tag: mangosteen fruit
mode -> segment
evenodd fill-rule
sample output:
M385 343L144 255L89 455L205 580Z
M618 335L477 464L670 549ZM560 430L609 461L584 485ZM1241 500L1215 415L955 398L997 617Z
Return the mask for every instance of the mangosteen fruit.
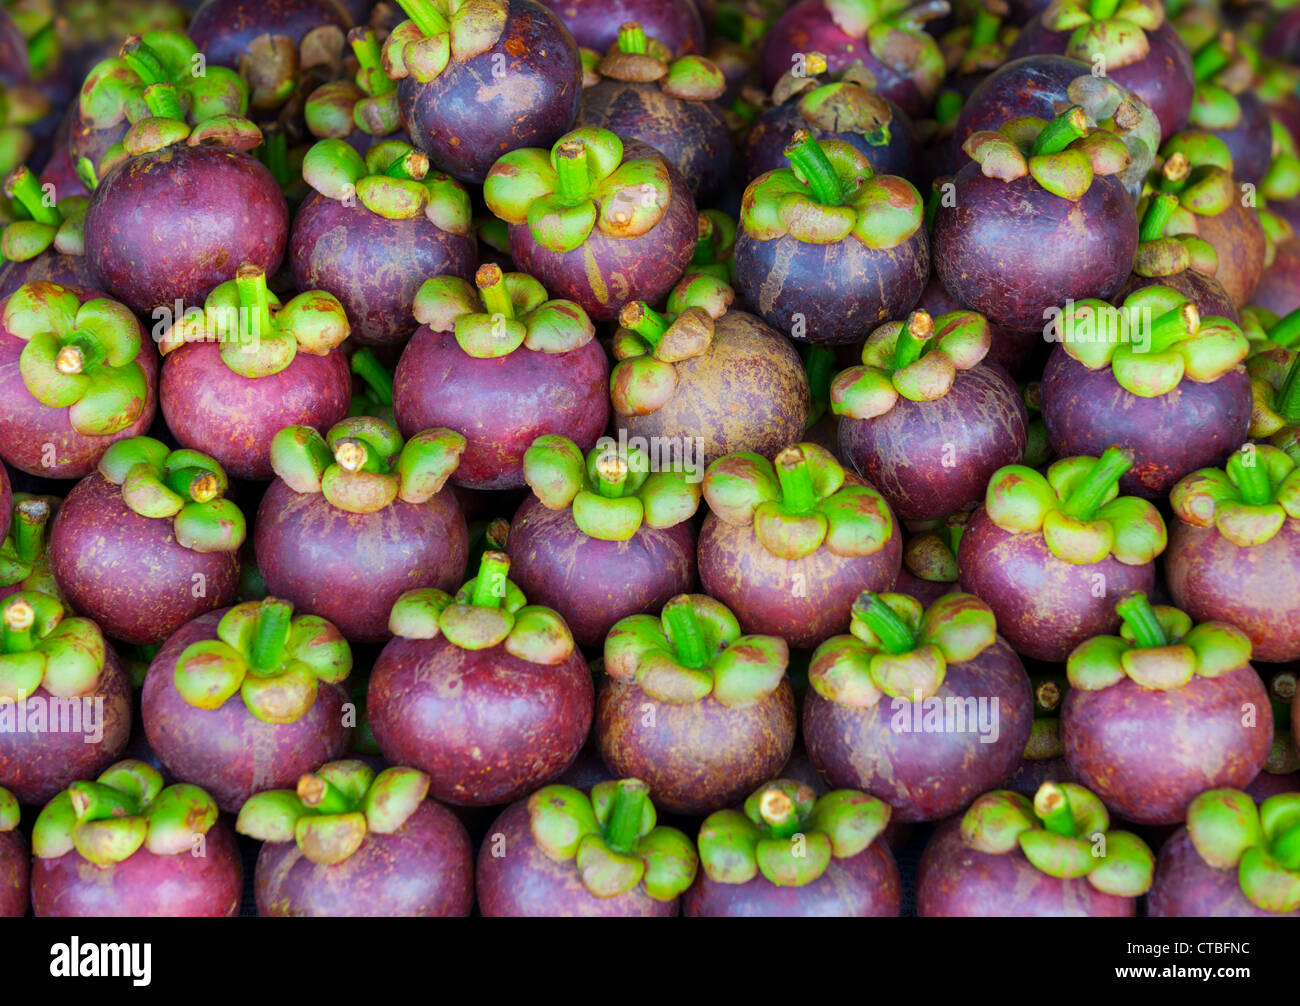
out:
M5 789L0 788L0 918L19 918L26 915L29 903L30 856L26 840L18 829L20 821L20 809L17 799Z
M634 20L641 24L648 35L659 40L673 52L690 53L704 53L707 48L706 28L700 4L692 0L539 0L565 23L580 47L599 53L604 52L618 40L619 26Z
M88 198L83 195L71 195L60 198L52 205L47 205L46 192L27 166L21 166L5 177L3 189L6 196L22 206L29 218L17 220L5 226L0 234L0 254L5 262L0 267L0 299L7 297L28 282L45 281L71 287L92 288L96 285L92 270L84 255L83 228Z

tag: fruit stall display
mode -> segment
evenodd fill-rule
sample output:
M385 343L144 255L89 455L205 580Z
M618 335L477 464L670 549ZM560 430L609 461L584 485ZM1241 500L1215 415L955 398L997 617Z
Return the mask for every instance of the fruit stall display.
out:
M1187 0L0 0L0 916L1300 916L1300 15L1292 2Z

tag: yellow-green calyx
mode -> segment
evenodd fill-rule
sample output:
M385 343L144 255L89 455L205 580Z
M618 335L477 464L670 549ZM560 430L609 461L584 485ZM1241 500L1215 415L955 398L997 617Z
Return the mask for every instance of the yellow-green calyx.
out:
M18 167L5 177L3 193L27 214L28 219L18 219L4 227L0 235L0 260L29 261L50 248L61 254L84 255L84 219L89 200L87 196L73 196L54 202L51 189L44 188L29 168L24 165Z
M734 291L725 281L707 273L691 273L680 281L669 296L666 315L661 315L643 301L632 301L620 313L620 324L612 343L612 351L618 361L611 376L611 398L616 412L622 415L646 415L658 411L672 398L677 386L676 363L706 354L712 344L715 333L715 321L724 315L734 300Z
M441 275L427 280L418 291L413 308L416 320L437 332L452 332L462 350L469 356L482 359L503 357L522 347L536 352L565 353L585 346L595 335L595 326L580 305L568 300L550 299L542 283L522 272L504 273L498 265L489 262L476 270L474 287L455 275Z
M1151 51L1146 32L1157 30L1166 20L1162 0L1056 0L1042 14L1043 27L1055 32L1070 33L1065 55L1088 62L1101 55L1109 68L1120 68L1141 61Z
M239 267L235 278L216 287L207 298L203 311L185 316L170 328L158 347L164 356L188 342L216 342L224 365L240 376L255 379L280 373L291 364L299 351L324 357L341 345L351 332L345 309L331 293L315 290L302 292L283 305L268 289L264 270L248 262Z
M891 808L881 800L856 790L835 790L818 797L810 786L790 779L775 779L747 797L742 811L722 810L709 815L701 826L698 838L701 865L711 881L726 884L743 884L762 874L767 881L781 887L802 887L822 877L833 859L848 859L866 850L884 830L891 816Z
M351 651L345 639L331 623L313 614L294 617L292 603L272 597L240 604L225 612L217 626L217 639L199 641L188 646L177 659L173 681L178 692L190 705L207 710L218 709L238 691L249 711L260 720L274 725L296 722L311 709L316 700L319 682L338 683L347 678L352 666Z
M29 83L24 84L0 83L0 176L5 175L27 162L36 146L36 140L29 127L33 126L52 111L51 101L36 85Z
M1058 336L1063 351L1093 371L1109 366L1117 383L1129 393L1142 397L1157 397L1174 391L1184 378L1199 383L1213 382L1236 367L1247 355L1250 345L1239 327L1225 317L1201 317L1194 303L1168 286L1150 286L1130 294L1118 308L1099 300L1088 299L1075 302L1060 314Z
M1247 362L1247 371L1251 379L1253 406L1249 435L1253 438L1271 437L1289 428L1293 431L1300 426L1300 348L1291 348L1300 333L1300 308L1284 318L1274 321L1265 338L1254 344L1257 351Z
M504 552L489 550L483 553L477 576L465 584L454 597L436 588L420 588L405 592L398 598L390 612L389 629L396 636L411 639L434 639L440 637L460 649L483 650L499 645L512 656L535 664L554 665L567 660L573 653L575 645L570 631L560 614L547 607L527 604L526 598L516 585L508 579L509 559Z
M686 274L706 274L734 287L734 249L737 232L737 223L720 210L707 209L700 212L697 219L697 247Z
M373 137L385 137L403 128L396 86L384 70L381 49L375 29L360 25L350 30L346 39L357 61L358 68L353 80L330 81L315 89L308 98L304 110L304 118L310 132L318 138L345 139L358 129Z
M962 818L960 831L963 842L970 848L986 854L1003 855L1020 850L1033 866L1045 874L1065 880L1083 878L1098 891L1120 897L1139 897L1151 887L1156 859L1146 844L1133 833L1109 829L1109 815L1103 803L1091 792L1078 784L1046 782L1039 789L1033 799L1012 791L993 791L978 798Z
M452 60L466 61L492 49L500 39L509 16L508 0L397 0L410 19L399 24L385 42L382 54L383 68L394 81L409 77L426 84L436 79Z
M175 540L183 547L202 553L235 551L244 543L247 528L244 516L233 502L224 498L229 481L220 465L207 455L188 449L172 451L160 441L147 437L134 437L112 444L100 459L98 471L107 480L120 486L123 502L140 516L172 520Z
M144 332L130 309L108 298L83 299L69 287L43 281L24 284L7 299L3 315L3 328L25 344L18 362L25 387L37 401L51 408L68 408L68 420L75 432L84 436L102 436L119 432L138 420L148 399L145 372L138 360Z
M888 102L875 93L876 83L874 75L857 61L836 75L827 75L827 63L824 54L814 52L805 54L802 67L793 67L780 78L773 89L771 97L773 105L780 105L797 98L799 114L810 128L828 133L857 133L873 146L888 144L891 136L892 110Z
M534 240L549 251L565 254L582 246L594 229L607 238L636 238L653 230L665 216L672 196L672 184L665 161L659 155L624 159L624 142L612 132L594 127L580 127L560 138L550 151L538 148L521 148L504 154L490 170L484 184L484 199L494 215L512 225L527 225Z
M386 835L398 832L426 798L430 783L429 777L417 769L393 766L377 773L364 762L357 760L341 760L325 764L315 772L300 777L296 789L262 791L249 798L241 808L235 826L238 832L262 842L295 842L303 855L314 863L327 866L341 863L356 852L369 834Z
M351 513L370 513L382 510L397 501L422 505L442 490L447 480L456 469L467 442L458 432L441 428L421 431L405 441L392 424L366 415L347 418L331 428L323 438L312 426L292 426L282 429L272 440L270 453L273 470L290 488L300 493L322 493L332 506Z
M830 386L830 404L834 414L860 420L871 419L891 411L900 396L914 402L940 400L951 388L959 371L970 370L984 359L991 345L989 325L982 315L961 309L932 318L924 309L917 309L905 321L891 322L875 329L863 345L862 364L838 373Z
M348 204L358 202L369 211L387 219L411 219L422 214L441 230L458 235L471 234L472 212L468 193L458 182L443 173L431 172L428 157L405 141L387 140L372 145L363 157L343 139L328 138L319 141L308 150L303 161L303 179L324 197Z
M923 27L926 22L948 13L945 4L918 3L913 0L822 0L836 25L846 34L862 40L876 59L912 80L927 104L933 99L945 75L945 61L936 41Z
M703 494L715 516L730 525L752 525L757 539L772 555L791 560L804 558L823 546L838 556L853 557L876 554L894 534L894 517L883 497L868 485L846 485L845 470L830 452L815 444L803 443L779 452L774 462L754 453L731 454L710 464L703 481Z
M949 73L964 76L989 73L999 68L1006 60L1007 53L1019 33L1015 26L1004 24L1002 17L1008 8L992 3L978 4L974 19L971 23L960 25L939 37L939 43Z
M1079 645L1068 657L1067 670L1070 686L1092 691L1111 687L1127 678L1147 690L1166 690L1178 688L1197 677L1214 678L1249 666L1251 644L1248 636L1237 627L1221 622L1206 622L1195 626L1183 611L1169 606L1150 606L1145 594L1139 592L1125 596L1115 606L1122 619L1120 636L1097 636Z
M953 592L938 599L928 609L910 595L864 592L852 606L851 635L836 636L822 643L814 652L809 668L809 683L821 697L838 704L856 708L874 707L884 696L915 701L933 696L943 684L948 665L973 659L996 642L996 622L992 609L973 595Z
M1099 458L1080 456L1057 460L1044 475L1024 465L1007 466L994 473L987 488L985 504L989 519L1004 531L1019 534L1041 534L1053 555L1067 562L1080 565L1099 562L1110 556L1127 565L1141 565L1153 560L1167 545L1167 531L1162 517L1153 505L1142 498L1119 495L1118 478L1133 465L1133 451L1112 446Z
M1220 870L1236 868L1242 892L1251 903L1266 911L1284 913L1300 909L1300 794L1286 793L1272 796L1258 806L1247 793L1233 789L1216 789L1200 794L1189 805L1187 816L1188 834L1205 864Z
M523 474L526 482L543 505L552 510L572 509L573 522L587 536L608 541L629 541L643 525L658 529L673 527L692 517L698 508L701 494L700 483L691 481L686 472L666 470L650 471L651 465L645 453L633 446L624 451L616 444L599 445L585 456L573 442L560 435L545 435L536 439L523 455Z
M789 658L788 644L777 636L742 635L738 621L727 607L705 595L682 594L667 601L660 616L636 615L623 618L612 627L604 646L604 670L611 678L634 683L651 698L673 704L695 703L711 695L722 705L732 708L752 705L772 693L783 681Z
M94 691L99 682L106 656L105 640L98 626L85 618L67 617L64 606L56 597L35 591L22 591L0 601L0 703L23 703L41 687L55 697L76 697Z
M1288 520L1300 520L1300 472L1295 461L1281 449L1267 445L1246 444L1230 457L1224 469L1202 469L1182 479L1171 492L1170 502L1175 514L1186 524L1198 527L1215 527L1224 538L1242 548L1269 542Z
M865 154L844 140L817 141L809 131L798 130L784 151L792 166L768 172L751 182L742 199L740 222L751 239L766 241L788 236L805 243L832 244L852 237L870 250L892 249L910 239L923 224L924 204L918 192L906 179L889 175L876 176Z
M89 862L104 868L123 861L142 849L157 856L201 854L204 837L219 817L216 803L202 788L181 782L164 788L162 775L149 764L127 759L110 767L94 781L78 781L55 797L39 814L32 832L32 851L40 859L56 859L74 851Z
M15 493L13 499L13 507L9 532L0 544L0 587L17 585L24 590L34 590L56 597L61 596L51 572L46 547L46 535L50 518L59 501L58 497Z
M0 833L14 831L19 825L21 818L21 809L16 797L6 789L0 786Z
M1044 190L1067 200L1078 200L1089 190L1095 177L1122 174L1129 166L1133 157L1123 140L1109 130L1096 126L1082 106L1075 104L1051 121L1029 116L1010 119L995 131L983 130L972 133L961 148L980 166L985 176L1011 182L1029 175Z
M621 26L615 42L593 67L599 76L625 82L640 83L657 83L666 96L678 99L704 101L717 99L726 92L726 79L712 60L696 55L688 55L675 59L673 53L658 40L647 37L643 27L638 22L628 22Z
M657 815L645 783L633 778L598 783L588 795L573 787L561 785L545 786L530 797L527 804L531 837L541 850L554 861L573 863L587 891L599 898L614 898L640 886L650 898L669 902L688 888L694 879L700 862L690 841L681 831L656 824Z
M1232 156L1227 144L1215 134L1188 129L1169 137L1160 148L1161 165L1148 177L1148 209L1144 212L1141 239L1146 243L1162 236L1186 241L1197 233L1197 217L1218 216L1240 198L1233 176ZM1217 266L1217 255L1211 257L1194 241L1186 244L1191 258L1191 267L1213 274ZM1156 207L1160 195L1173 195L1177 202L1162 201L1169 207L1168 213Z

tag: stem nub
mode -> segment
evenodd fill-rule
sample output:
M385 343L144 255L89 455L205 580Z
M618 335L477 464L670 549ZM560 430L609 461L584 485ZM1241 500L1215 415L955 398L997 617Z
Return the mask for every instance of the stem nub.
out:
M1200 326L1200 313L1194 302L1189 301L1184 304L1156 318L1152 324L1148 351L1152 353L1162 352L1177 343L1197 333Z
M1162 191L1175 193L1180 192L1185 185L1190 175L1191 165L1185 154L1180 151L1176 151L1165 162L1161 169L1161 178L1160 187Z
M790 447L781 451L774 460L774 467L781 487L784 506L789 511L796 513L807 513L817 502L812 482L811 472L802 451L797 447Z
M241 322L246 318L249 324L246 331L241 324L240 338L249 337L259 339L270 336L271 331L271 319L269 293L264 270L252 263L244 263L238 268L235 280L241 308Z
M814 199L823 206L840 206L844 197L843 185L817 140L807 130L799 129L784 150L786 156L807 181Z
M1139 240L1145 242L1157 240L1163 236L1164 229L1173 211L1178 205L1178 198L1171 193L1162 193L1155 196L1150 202L1144 214L1141 224Z
M120 49L120 56L145 85L170 82L170 77L155 51L144 43L140 35L132 35L125 40Z
M1071 107L1046 125L1035 140L1031 150L1031 156L1037 156L1058 153L1068 147L1073 141L1086 135L1088 126L1087 113L1082 107L1077 105Z
M5 653L25 652L31 650L35 644L33 633L35 611L32 605L24 598L19 596L11 599L3 611L3 649Z
M1205 44L1192 57L1195 81L1202 82L1212 77L1231 61L1230 50L1233 45L1233 35L1229 32L1224 32L1218 37Z
M934 332L933 317L925 309L917 309L910 314L900 331L896 342L893 360L893 369L897 371L917 361L923 354Z
M426 177L431 166L427 155L418 149L412 148L389 164L383 173L388 177L420 181Z
M5 181L4 190L5 194L20 203L35 222L57 227L62 223L62 217L56 206L47 205L44 191L38 179L24 164L15 169Z
M1268 339L1276 344L1290 349L1300 338L1300 309L1299 307L1277 321L1268 333Z
M1238 486L1243 502L1253 505L1264 505L1273 501L1273 493L1268 473L1264 465L1260 464L1256 455L1240 455L1238 464L1233 466L1237 477Z
M702 668L708 664L709 656L696 614L688 598L672 599L664 606L662 617L672 641L677 659L681 665L694 669Z
M1068 797L1064 790L1052 782L1046 782L1036 792L1033 803L1035 812L1048 831L1069 837L1075 837L1076 829L1073 814Z
M1122 475L1132 467L1135 457L1133 450L1112 445L1103 453L1083 480L1077 485L1064 502L1061 509L1068 515L1080 521L1091 520L1096 510Z
M669 327L668 320L655 311L644 301L630 301L620 312L619 321L623 327L635 332L652 345L656 346Z
M759 796L758 807L759 813L772 838L787 838L798 832L799 824L795 801L784 791L775 787L769 787Z
M1300 352L1297 351L1288 371L1287 376L1276 397L1277 407L1277 412L1281 415L1291 424L1300 424Z
M323 777L310 772L300 777L296 789L297 795L304 805L323 815L345 813L351 811L354 805L345 794Z
M602 832L607 845L614 851L625 855L633 852L639 837L649 796L648 786L637 778L618 781L608 820Z
M185 116L176 87L169 83L164 82L151 84L144 89L143 96L146 104L152 116L162 118L184 121Z
M249 661L254 670L269 671L280 667L284 659L284 649L290 633L293 607L288 601L269 597L262 601L249 651Z
M1090 0L1089 7L1089 14L1095 20L1103 20L1113 17L1119 6L1119 0Z
M433 0L397 0L398 4L426 37L448 32L450 26L446 16L434 5Z
M916 642L913 632L885 602L874 592L864 591L854 603L852 610L854 616L865 622L888 653L899 654L909 652L915 648Z
M595 486L600 496L609 499L617 499L623 496L630 470L627 459L616 449L604 451L597 461L595 467L596 473Z
M348 32L347 40L357 59L361 72L357 76L357 82L368 95L373 96L384 94L396 89L396 85L383 70L381 50L377 35L373 29L359 25Z
M479 267L475 275L475 282L488 314L503 317L509 321L515 318L514 308L504 278L504 274L499 265L491 262Z
M471 599L473 606L488 608L499 608L504 600L510 563L509 557L504 552L493 550L483 552Z
M981 8L977 13L972 29L968 47L972 49L989 44L995 41L1001 26L1001 18L985 8Z
M586 146L579 141L571 140L561 143L556 150L556 169L560 194L563 199L576 202L586 198L591 184Z
M12 530L15 554L23 563L34 563L42 553L44 545L44 532L50 513L49 503L41 499L30 499L17 504L14 509L14 517Z
M619 48L623 53L632 54L646 54L648 42L645 31L641 24L635 21L631 21L620 26L617 40Z
M1144 592L1134 592L1127 595L1116 604L1116 611L1133 633L1138 646L1142 648L1156 648L1168 645L1168 638Z
M393 376L380 362L371 350L363 348L353 354L350 365L352 372L360 376L382 405L391 407L393 400L393 391L394 385Z

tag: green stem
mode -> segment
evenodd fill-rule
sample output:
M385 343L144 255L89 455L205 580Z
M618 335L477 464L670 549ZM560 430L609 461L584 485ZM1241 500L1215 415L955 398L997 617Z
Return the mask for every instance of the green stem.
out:
M691 264L696 266L711 265L718 261L712 241L714 226L711 219L705 213L700 213L697 218L697 241Z
M270 300L265 273L261 268L250 263L244 263L237 271L235 280L240 303L241 323L240 339L249 336L260 339L271 334ZM243 324L246 318L248 324L246 330Z
M603 830L603 836L607 845L614 851L626 855L634 851L642 829L646 805L649 799L648 788L645 783L634 779L619 780L613 799L609 816Z
M1264 505L1273 502L1274 493L1265 466L1259 463L1257 456L1252 454L1250 464L1245 459L1245 455L1238 454L1238 463L1233 466L1242 501L1251 505Z
M396 85L387 75L382 66L382 55L377 35L374 30L366 27L355 27L349 33L347 38L350 46L357 59L361 71L357 76L357 82L369 96L377 96L396 90Z
M653 346L657 345L669 327L669 322L664 316L655 311L644 301L633 301L624 306L620 314L619 321L622 326L636 333Z
M800 825L794 800L784 791L775 787L770 787L761 794L758 804L759 813L762 818L770 837L778 839L788 838L797 833Z
M1160 190L1164 192L1178 193L1184 188L1190 175L1191 165L1185 154L1179 151L1169 157L1161 168Z
M398 4L426 37L444 33L449 30L449 21L435 6L432 0L397 0Z
M704 638L699 626L698 619L689 599L666 603L662 613L662 619L671 638L678 661L681 665L694 669L700 669L708 665L709 659Z
M1090 16L1095 20L1103 20L1113 17L1119 5L1119 0L1090 0L1088 7Z
M1271 852L1274 859L1285 869L1289 871L1300 871L1300 822L1282 833L1274 839Z
M1042 714L1047 715L1056 713L1059 709L1063 696L1063 690L1058 679L1051 676L1036 683L1034 687L1034 698L1036 715Z
M21 204L35 222L57 227L62 223L62 216L56 206L47 205L45 201L45 193L38 179L27 166L23 165L15 169L7 179L4 188L6 194Z
M1116 605L1116 610L1125 624L1132 632L1139 648L1157 648L1166 646L1170 642L1144 592L1134 592L1123 597Z
M964 100L959 92L952 90L944 90L936 99L934 115L940 125L947 125L955 123L964 105Z
M1199 331L1200 319L1199 311L1193 302L1189 302L1158 317L1152 322L1148 350L1151 354L1163 352Z
M797 514L806 513L811 510L817 501L808 464L801 450L795 446L781 451L774 460L774 466L781 487L784 507L787 511Z
M261 160L281 188L287 188L297 180L289 168L287 138L280 129L266 129L264 141L261 148Z
M471 598L473 606L494 609L499 608L504 600L510 563L508 556L502 551L489 550L483 553Z
M1031 149L1031 156L1039 156L1061 152L1075 140L1087 134L1087 114L1081 106L1073 106L1050 122L1041 130Z
M843 185L817 140L805 129L796 132L784 151L786 156L807 181L813 197L822 206L840 206L845 195Z
M829 400L830 388L835 372L837 362L835 352L827 347L810 344L806 350L805 365L810 391L810 398L815 403L824 403Z
M1300 424L1300 351L1297 351L1288 371L1287 376L1276 397L1278 413L1284 417L1289 424Z
M647 53L648 41L644 29L638 22L632 21L624 24L619 28L617 41L621 52L629 54L643 54Z
M310 772L300 777L296 789L297 795L304 805L323 815L346 813L355 809L354 803L340 790L323 777Z
M177 91L171 83L155 83L148 86L144 92L144 100L152 116L184 121L185 116Z
M35 613L31 603L19 595L11 598L4 608L2 618L3 626L0 632L0 639L5 653L14 653L31 651L36 642L33 631Z
M916 647L916 640L913 632L885 602L875 592L865 591L856 599L852 607L852 616L865 622L887 652L895 654L908 653Z
M1073 814L1067 794L1054 783L1048 782L1042 785L1035 795L1033 803L1036 814L1041 819L1046 830L1069 837L1075 837L1076 829Z
M1001 18L987 9L981 8L977 14L973 25L968 48L972 49L989 44L996 41L1001 25Z
M130 36L123 44L120 50L120 55L123 60L140 79L146 85L171 82L170 76L157 55L139 36Z
M896 342L892 366L895 372L917 361L923 354L934 331L933 319L929 313L923 309L917 309L911 313L900 331Z
M74 811L79 822L91 822L120 817L138 816L140 809L138 801L130 795L101 783L86 781L79 781L73 783L68 789Z
M586 146L578 141L571 140L561 143L556 150L556 167L559 191L562 198L569 201L577 202L587 197L591 183Z
M430 166L429 158L420 150L412 148L389 164L384 171L384 175L388 177L420 181L427 176Z
M1091 520L1094 513L1117 483L1120 477L1131 468L1134 462L1134 452L1130 449L1122 449L1117 446L1111 446L1103 453L1086 476L1074 489L1060 507L1065 514L1081 521Z
M203 503L217 498L220 494L220 482L216 475L207 469L192 466L178 469L169 473L165 479L166 486L174 492L193 501Z
M1268 333L1268 339L1278 345L1288 348L1292 347L1300 337L1300 308L1298 308L1277 321Z
M1230 56L1222 40L1216 38L1200 48L1193 56L1193 63L1194 75L1197 82L1204 82L1213 76L1230 62Z
M1162 193L1155 196L1150 202L1144 214L1141 224L1139 240L1145 242L1157 240L1163 236L1164 230L1173 211L1178 205L1178 197L1170 193Z
M480 266L475 275L475 281L488 314L503 317L508 320L514 319L515 312L501 268L493 262Z
M361 377L382 406L391 406L393 401L393 376L380 362L371 350L362 347L353 354L350 365L352 372Z
M49 504L43 499L29 499L19 503L15 507L12 533L15 553L22 563L31 564L38 560L44 549L44 535L50 512Z
M272 597L262 600L249 650L249 663L256 670L269 671L280 667L284 659L284 649L290 634L293 607L289 602Z

